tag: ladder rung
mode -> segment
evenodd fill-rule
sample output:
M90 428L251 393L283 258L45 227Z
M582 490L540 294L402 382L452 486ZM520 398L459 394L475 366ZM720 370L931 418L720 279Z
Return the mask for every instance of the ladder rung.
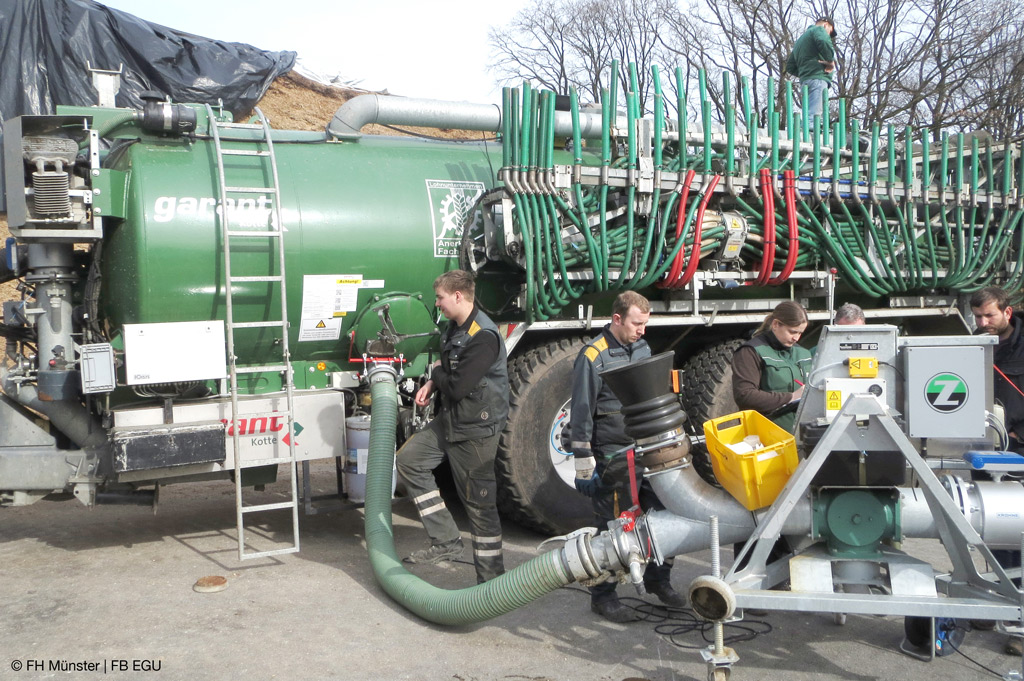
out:
M277 192L276 188L260 187L245 187L225 186L223 190L227 193L265 193L276 194Z
M278 327L282 327L287 323L282 321L262 321L260 322L252 322L230 323L231 328L257 328Z
M229 278L229 282L275 282L282 281L282 277L279 275L264 275L260 276L233 276Z
M231 149L221 149L221 155L242 156L252 156L265 157L270 155L269 151L255 150ZM233 142L237 140L229 140Z
M260 366L256 366L236 367L235 372L247 374L252 373L275 372L283 372L288 369L288 365L264 365Z
M243 553L241 557L245 560L258 558L293 553L297 553L300 547L294 546L290 547L267 551L248 553Z
M251 419L258 418L275 418L273 417L283 418L287 417L288 413L287 411L262 411L250 412L240 411L234 414L236 419L241 418Z
M281 237L281 230L268 231L248 230L228 230L226 234L230 237Z
M243 506L241 510L244 513L249 513L292 508L297 502L288 501L290 502L281 502L248 506Z
M259 466L286 464L290 464L291 460L286 456L281 457L260 459L245 459L245 467L248 468Z

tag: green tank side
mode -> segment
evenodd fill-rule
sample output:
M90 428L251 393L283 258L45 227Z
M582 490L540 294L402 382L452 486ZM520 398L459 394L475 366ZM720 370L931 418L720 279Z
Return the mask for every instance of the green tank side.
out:
M358 315L386 294L401 290L420 302L425 312L413 314L403 308L402 319L416 328L396 328L399 333L423 333L432 330L433 280L440 273L458 267L457 251L465 219L477 196L492 188L501 159L499 146L480 143L449 143L405 138L368 136L356 143L313 142L298 134L284 134L274 142L285 236L287 300L293 361L348 366L349 336ZM108 166L128 173L125 220L113 224L105 235L102 259L103 313L115 336L123 324L225 319L224 263L216 153L212 140L169 140L143 140L111 153ZM233 301L236 322L276 319L279 307L275 284L248 283L235 286ZM232 276L277 274L270 238L232 238ZM230 229L272 230L272 191L226 201ZM298 340L310 321L302 306L313 293L329 294L335 285L334 319L316 320L341 327L339 340ZM264 328L236 330L235 347L242 364L272 363L280 354L273 346L279 331ZM231 186L273 187L269 162L253 163L250 157L225 157L225 182ZM261 145L226 143L237 148L262 149Z

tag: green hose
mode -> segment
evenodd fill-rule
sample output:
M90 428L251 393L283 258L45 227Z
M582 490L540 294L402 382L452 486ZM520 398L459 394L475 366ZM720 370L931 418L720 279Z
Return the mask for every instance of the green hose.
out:
M99 138L105 138L116 129L141 117L141 113L134 111L127 111L116 114L103 122L96 131ZM83 149L89 146L89 138L88 136L79 142L79 149Z
M395 550L391 503L395 442L398 410L395 377L389 370L380 369L370 375L373 410L369 442L364 524L368 555L375 577L382 588L401 605L423 619L441 625L464 625L484 621L509 612L574 581L564 564L560 550L549 551L483 584L459 590L447 590L436 587L415 576L404 567Z
M962 134L953 146L948 135L920 139L921 152L916 154L912 129L887 127L884 151L879 124L871 125L869 150L861 151L860 124L840 99L835 125L826 117L809 118L795 107L792 83L779 87L783 108L770 99L763 115L768 137L757 138L761 113L756 112L748 78L741 78L735 102L730 74L723 72L724 111L717 116L725 134L712 136L712 106L705 71L698 72L700 137L687 145L687 99L681 69L676 69L676 124L672 141L665 140L665 103L656 66L651 71L654 93L653 127L638 135L640 112L636 66L619 70L617 61L612 67L610 88L602 90L600 152L583 153L578 100L571 102L574 155L570 166L554 163L553 93L522 87L522 108L514 90L505 105L510 106L502 162L519 169L509 193L515 207L513 218L524 247L525 307L528 320L549 320L582 296L609 290L644 290L679 266L673 260L692 239L694 201L680 206L682 178L690 170L707 176L716 167L725 181L714 197L694 258L703 259L720 249L727 232L714 215L737 210L749 221L748 237L731 268L749 273L763 260L764 210L753 176L768 167L773 178L792 168L802 177L801 194L797 199L797 223L805 234L794 265L801 270L834 266L851 288L874 297L941 287L965 292L988 282L1019 282L1024 276L1024 254L1015 235L1023 220L1014 202L1024 181L1024 165L1013 148L980 145L975 137L965 154ZM775 258L786 259L790 246L783 213L776 215ZM675 191L661 181L642 182L641 170L653 167L655 179L677 173ZM617 118L621 79L627 124L612 137ZM551 191L555 171L573 178ZM740 114L747 138L735 130ZM790 150L782 150L784 126Z

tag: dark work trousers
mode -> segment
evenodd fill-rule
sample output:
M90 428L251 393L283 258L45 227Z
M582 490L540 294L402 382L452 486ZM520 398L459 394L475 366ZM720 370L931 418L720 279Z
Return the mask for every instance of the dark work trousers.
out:
M433 544L442 544L460 538L460 533L439 492L433 473L447 455L459 496L466 510L471 526L474 560L479 584L504 573L500 522L496 504L496 484L494 463L499 434L488 437L450 443L445 438L441 419L435 418L426 428L409 439L396 454L396 466L417 509L425 529Z
M630 509L632 505L629 477L628 459L626 451L617 448L595 452L596 469L601 481L601 488L592 500L597 527L601 531L607 529L607 525L620 513ZM644 585L650 587L661 584L669 586L671 565L674 559L670 558L663 564L648 563L644 575ZM640 474L641 469L637 467L638 498L643 511L664 509L664 505L659 501L648 481L642 478ZM603 583L589 588L593 603L616 599L617 581Z

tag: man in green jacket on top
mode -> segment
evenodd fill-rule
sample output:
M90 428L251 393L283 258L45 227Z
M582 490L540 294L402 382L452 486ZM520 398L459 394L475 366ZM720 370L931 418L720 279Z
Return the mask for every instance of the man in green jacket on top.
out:
M830 84L835 66L835 50L833 41L836 35L836 30L830 18L819 18L815 24L807 29L795 43L785 65L785 72L799 79L801 89L806 87L808 91L808 116L813 126L813 116L821 116L823 112L823 95Z

